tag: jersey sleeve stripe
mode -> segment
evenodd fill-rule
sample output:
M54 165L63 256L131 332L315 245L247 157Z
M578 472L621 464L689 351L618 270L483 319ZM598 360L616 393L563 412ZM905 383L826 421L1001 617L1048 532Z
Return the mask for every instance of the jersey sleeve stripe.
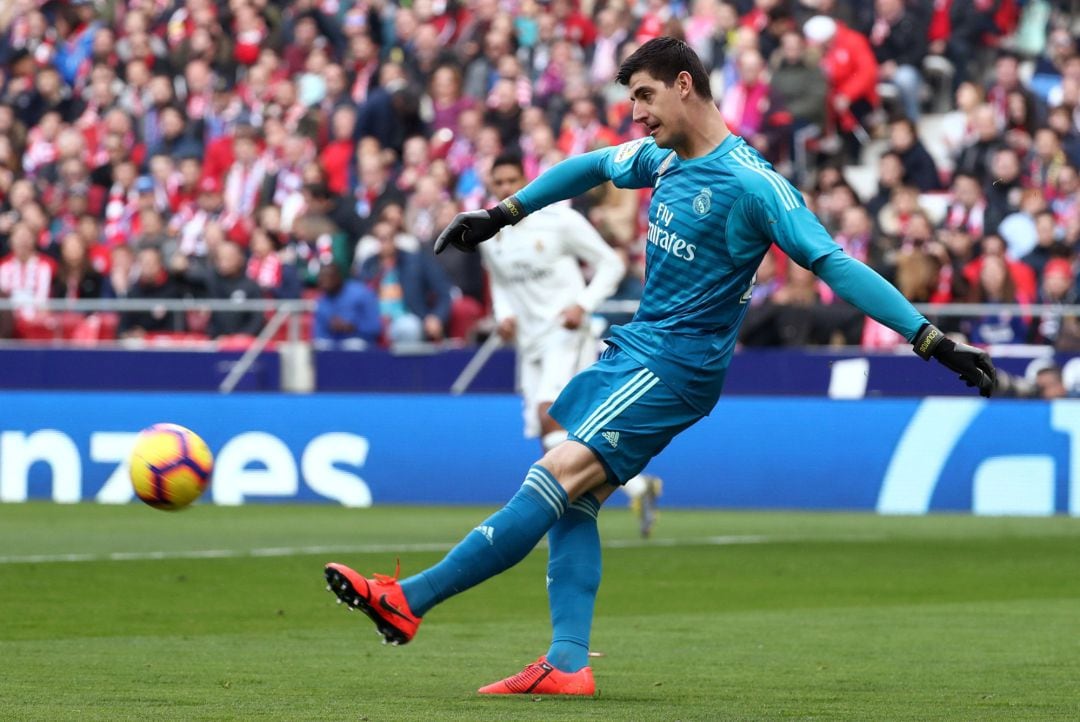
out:
M768 174L769 177L776 181L782 191L791 201L793 208L798 207L800 203L800 199L788 181L766 164L764 160L758 156L751 154L747 151L750 160L759 168Z
M785 180L773 171L760 166L745 149L738 148L732 151L731 156L735 161L744 167L760 175L768 181L780 198L786 210L790 211L799 206Z

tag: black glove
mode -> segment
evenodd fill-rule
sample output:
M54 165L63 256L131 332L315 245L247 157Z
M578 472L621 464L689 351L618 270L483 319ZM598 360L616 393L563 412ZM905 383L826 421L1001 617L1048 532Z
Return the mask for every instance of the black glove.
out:
M505 226L515 224L524 218L525 214L520 203L515 196L510 196L491 209L472 211L458 214L447 228L437 238L434 245L435 254L441 253L449 244L461 251L471 253L475 251L478 244L489 239Z
M996 370L988 354L984 351L969 345L955 342L947 337L932 324L924 324L914 340L914 350L923 360L928 360L932 357L955 373L970 387L977 387L981 396L990 397L995 387L996 379Z

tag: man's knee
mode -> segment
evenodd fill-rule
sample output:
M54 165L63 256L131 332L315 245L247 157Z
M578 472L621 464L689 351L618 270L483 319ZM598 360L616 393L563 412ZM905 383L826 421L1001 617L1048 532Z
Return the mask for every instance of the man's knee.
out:
M606 481L607 473L603 466L592 450L580 442L568 440L547 451L538 463L550 472L566 492L571 502L583 494L601 485Z

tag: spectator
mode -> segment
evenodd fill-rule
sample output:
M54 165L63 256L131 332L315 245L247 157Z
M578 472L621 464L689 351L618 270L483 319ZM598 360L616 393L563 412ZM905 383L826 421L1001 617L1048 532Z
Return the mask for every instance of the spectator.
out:
M363 223L362 227L366 230L368 219L376 219L386 205L392 203L405 205L405 194L391 182L389 169L386 161L379 152L375 154L373 144L362 141L357 148L357 178L354 186L355 213Z
M1019 72L1019 58L1014 54L1007 52L1001 52L994 62L993 80L988 86L986 94L986 101L995 111L999 124L1005 124L1010 118L1009 106L1011 94L1016 93L1023 99L1024 107L1034 116L1030 119L1034 121L1036 98L1021 84Z
M816 126L820 129L825 129L827 82L821 68L808 58L803 38L798 32L788 31L781 38L780 47L771 60L772 69L771 86L793 117L795 131L807 126Z
M1036 220L1038 214L1048 210L1042 191L1035 188L1028 188L1022 192L1021 199L1018 210L1005 217L999 225L998 233L1006 242L1009 255L1014 258L1022 258L1031 252L1036 246L1038 242Z
M1017 153L1010 148L1000 148L993 155L991 165L991 178L983 189L987 200L986 227L990 232L996 232L1001 221L1008 215L1018 210L1023 191L1020 162Z
M948 28L932 49L935 52L943 52L955 68L954 84L958 85L971 77L973 65L977 57L977 49L982 45L983 35L999 33L993 17L999 3L979 0L952 0L946 3L935 4L935 13L943 16L941 24Z
M1060 350L1074 350L1080 347L1080 322L1075 315L1067 315L1057 308L1041 315L1032 325L1031 342L1051 345ZM1061 307L1080 303L1075 283L1076 275L1070 263L1063 258L1055 258L1046 263L1040 286L1039 300L1041 304Z
M319 268L328 263L336 263L343 268L348 267L352 247L347 236L338 229L329 218L323 215L308 214L300 218L294 223L291 241L282 253L282 259L285 264L294 268L296 275L304 287L316 287Z
M965 173L958 173L954 175L950 202L946 210L943 227L950 230L960 230L970 235L977 240L981 238L985 231L986 202L978 180L975 176Z
M1062 147L1060 138L1055 131L1048 127L1043 127L1036 131L1033 144L1027 158L1024 173L1024 181L1026 185L1037 187L1048 196L1053 195L1059 173L1068 164L1068 160Z
M321 293L316 303L313 334L316 345L329 347L338 344L345 348L361 349L378 343L382 332L379 301L372 290L358 280L344 278L340 269L335 263L323 265L318 274L318 287Z
M900 118L890 123L890 150L898 155L904 168L903 183L917 187L922 192L940 190L941 180L936 164L918 137L915 125L909 118Z
M259 147L260 139L258 131L251 126L241 125L234 131L233 144L234 160L225 177L223 201L225 214L229 220L229 224L236 229L234 237L238 240L245 237L249 231L249 220L262 203L263 186L268 174L268 164Z
M1004 146L1000 133L998 121L991 106L985 104L976 108L972 113L973 139L962 148L956 160L956 171L975 176L983 186L988 182L991 171L990 166L992 155Z
M259 286L265 296L272 297L288 297L293 294L287 293L285 288L284 267L277 253L276 242L267 230L261 227L256 227L252 234L250 244L250 256L246 265L246 275Z
M1074 166L1080 166L1080 123L1073 123L1072 113L1067 106L1058 106L1050 110L1047 122L1048 126L1057 133L1062 143L1062 147L1069 162Z
M231 228L231 218L227 215L220 181L213 177L207 176L198 181L198 199L196 208L186 217L180 214L175 219L180 228L178 252L189 259L196 258L203 259L207 257L209 251L206 238L206 228L211 225L216 225L224 229Z
M858 204L843 210L841 217L839 231L835 236L835 240L848 255L876 268L881 267L883 259L879 257L880 249L874 244L872 221L866 209Z
M127 298L146 301L165 300L172 300L180 298L180 288L164 266L161 249L148 245L137 252L137 277L127 294ZM121 314L117 330L118 335L123 338L138 338L150 333L173 332L182 330L181 318L177 312L167 310L159 305L145 311L126 311ZM112 289L116 290L115 281Z
M1003 258L1008 273L1015 303L1032 303L1037 296L1038 281L1032 268L1022 262L1008 256L1004 240L996 234L986 236L982 241L980 254L962 270L972 289L972 298L978 298L977 288L982 272L982 265L990 258Z
M976 141L974 116L977 108L983 105L983 95L978 86L973 83L964 82L955 90L955 109L944 114L942 129L944 145L950 156L954 158L958 157L964 147Z
M878 185L877 192L866 204L867 210L875 220L882 210L891 200L896 189L903 185L904 169L900 155L895 152L888 151L879 159L878 172Z
M360 277L378 296L381 315L386 326L388 337L391 343L402 343L443 340L450 313L450 285L441 269L428 254L402 251L395 245L393 232L389 229L379 229L380 252L365 260L361 268Z
M819 15L808 20L803 30L811 45L822 49L822 65L829 83L828 106L832 128L852 139L855 133L864 134L867 117L878 105L876 86L878 74L878 65L868 41L864 35L829 17ZM849 139L848 150L853 149Z
M42 314L37 305L49 298L54 270L54 264L51 259L37 251L34 231L24 220L13 225L9 239L10 255L0 261L0 292L17 304L15 314L17 319L23 321L31 321Z
M126 298L130 295L135 279L135 253L132 247L127 245L118 245L109 250L109 257L108 274L102 279L101 297L108 299Z
M243 249L237 243L226 241L217 247L213 257L213 268L207 279L205 293L207 298L240 302L259 299L263 295L260 286L245 275L245 261ZM240 335L247 336L255 336L262 327L264 320L262 311L218 311L211 314L208 331L211 337Z
M1054 214L1048 210L1043 210L1036 213L1034 218L1035 232L1035 244L1028 254L1022 257L1022 261L1033 269L1038 277L1043 278L1045 274L1045 269L1053 259L1068 259L1070 255L1070 250L1062 241L1060 230L1055 220Z
M189 155L197 156L202 155L203 149L201 141L195 137L192 131L188 127L182 111L178 107L171 105L166 105L158 111L159 119L159 126L155 133L157 141L148 147L151 155L163 154L173 157L181 157Z
M1016 313L1003 311L987 314L966 324L968 340L973 344L1005 344L1023 342L1027 337L1027 324L1022 316ZM985 256L981 265L977 283L973 284L971 302L980 303L1013 304L1018 302L1016 290L1004 256Z
M88 298L92 299L101 297L103 278L93 267L83 238L76 232L72 231L63 236L60 246L60 259L52 281L51 296L71 299Z
M764 75L764 60L758 51L748 51L741 54L736 61L738 77L738 82L725 90L721 104L721 108L725 121L732 132L745 138L755 146L754 140L764 129L766 116L769 110L770 87Z
M462 94L462 78L460 69L452 65L442 65L432 74L428 92L432 107L431 129L436 132L442 129L449 129L451 139L457 134L460 115L464 110L474 107L476 101Z
M869 39L879 66L879 79L897 88L905 116L913 122L920 116L920 97L922 82L920 67L927 50L927 30L924 19L919 16L920 4L916 3L905 4L904 0L875 0L876 19L871 29Z
M571 104L570 112L564 118L561 132L558 139L558 149L567 156L578 155L586 152L615 144L618 140L612 131L603 125L598 114L595 101L591 98L580 98ZM513 144L504 142L503 147L505 148Z
M327 175L327 187L333 194L342 195L348 188L349 166L353 158L355 146L354 138L356 123L356 112L352 106L344 105L333 110L330 126L330 140L320 154L319 161Z

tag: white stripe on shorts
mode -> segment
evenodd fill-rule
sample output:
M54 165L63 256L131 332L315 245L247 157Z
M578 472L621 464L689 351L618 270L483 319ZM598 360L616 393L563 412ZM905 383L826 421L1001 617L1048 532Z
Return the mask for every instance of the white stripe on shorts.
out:
M613 393L609 398L599 405L587 419L579 426L573 435L583 439L588 430L593 427L596 419L602 416L611 408L621 402L622 399L631 394L642 384L655 377L647 368L643 368L627 382Z
M659 382L659 378L654 375L631 396L624 401L616 408L600 419L586 435L580 438L584 441L589 441L596 433L648 392L652 388Z

